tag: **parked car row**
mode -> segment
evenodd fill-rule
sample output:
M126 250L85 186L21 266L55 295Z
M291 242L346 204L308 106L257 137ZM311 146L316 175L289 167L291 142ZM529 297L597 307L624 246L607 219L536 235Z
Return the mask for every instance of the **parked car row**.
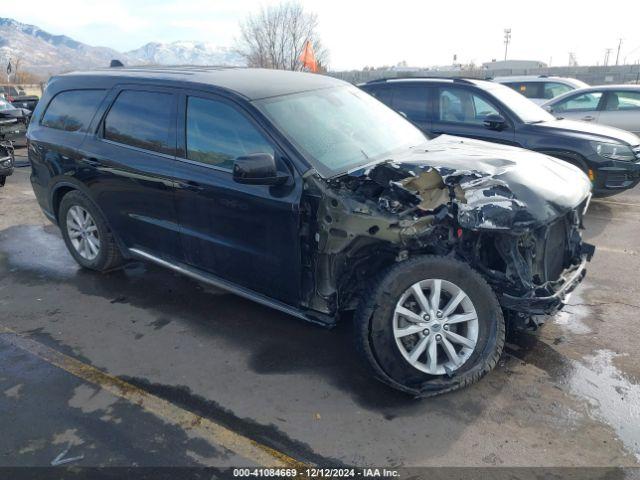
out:
M640 138L632 133L613 128L568 120L559 120L512 89L500 84L482 80L430 78L408 78L404 79L383 79L361 84L361 88L405 116L429 136L448 134L521 147L556 157L577 166L592 180L594 193L598 195L609 195L635 186L640 180Z
M0 85L0 99L3 98L12 104L17 108L24 108L33 111L39 101L39 97L35 95L29 95L23 90L15 86L4 86Z
M589 85L579 80L571 78L540 75L534 76L530 75L528 76L518 76L496 77L492 79L495 82L503 84L513 89L535 103L540 105L558 96L577 89L589 87Z
M320 75L272 70L199 67L168 69L138 69L118 68L57 76L50 81L28 129L32 187L43 211L59 228L72 257L83 267L105 272L133 259L149 261L314 323L331 326L355 311L354 346L377 379L411 395L430 396L462 388L480 379L496 365L504 346L506 321L515 328L536 324L533 315L553 313L564 306L567 296L582 280L595 248L583 242L580 233L592 186L580 169L546 155L498 143L575 151L597 174L600 188L619 188L637 181L637 173L623 160L607 158L635 141L631 135L623 139L617 131L580 132L573 122L557 120L509 88L490 82L428 80L375 82L362 86L418 124L419 128L360 89L339 80ZM436 132L490 139L493 143L445 135L430 139Z
M640 136L640 85L608 85L583 88L561 95L543 104L542 107L557 117L568 118L611 126L629 131Z

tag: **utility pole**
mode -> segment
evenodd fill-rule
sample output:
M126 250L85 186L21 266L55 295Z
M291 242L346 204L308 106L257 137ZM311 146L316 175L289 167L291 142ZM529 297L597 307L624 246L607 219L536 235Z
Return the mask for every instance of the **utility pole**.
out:
M505 48L504 59L506 62L507 58L508 46L510 42L511 38L511 28L505 28L504 31L504 40Z
M623 39L621 38L620 37L617 51L616 60L615 65L618 66L619 57L622 43Z
M612 50L611 48L607 48L605 51L605 55L604 59L603 66L608 66L609 57Z

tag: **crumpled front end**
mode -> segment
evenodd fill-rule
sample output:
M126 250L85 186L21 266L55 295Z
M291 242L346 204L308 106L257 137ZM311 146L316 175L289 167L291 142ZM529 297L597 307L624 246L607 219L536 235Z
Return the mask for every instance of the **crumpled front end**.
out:
M326 313L353 308L358 295L358 286L387 265L417 254L451 255L463 260L482 273L497 293L504 309L524 316L553 313L563 306L567 296L584 278L586 262L593 256L594 248L583 242L581 236L582 218L590 197L588 189L572 205L547 203L527 187L519 183L516 189L508 167L498 174L448 166L430 166L422 162L397 162L384 163L327 181L315 176L307 177L307 211L311 214L305 229L310 238L306 255L309 274L307 306Z

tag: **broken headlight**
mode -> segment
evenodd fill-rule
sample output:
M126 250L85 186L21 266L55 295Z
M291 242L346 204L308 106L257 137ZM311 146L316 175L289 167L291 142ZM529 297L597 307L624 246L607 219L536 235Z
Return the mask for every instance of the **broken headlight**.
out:
M591 142L598 155L602 157L614 160L629 161L635 161L636 157L632 149L628 146L622 144L616 143Z

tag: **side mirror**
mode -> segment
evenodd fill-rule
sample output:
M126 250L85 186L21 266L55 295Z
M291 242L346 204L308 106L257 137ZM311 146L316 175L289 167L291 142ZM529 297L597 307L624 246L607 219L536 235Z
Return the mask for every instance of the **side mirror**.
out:
M544 106L546 107L542 107L549 113L553 113L554 111L553 107L551 106Z
M488 129L493 130L499 130L497 131L503 130L506 126L506 121L501 115L495 114L490 114L485 117L483 121L483 125Z
M279 185L286 182L288 175L279 173L276 167L276 163L273 155L266 153L257 153L238 157L234 160L233 171L233 177L234 181L244 184L261 185Z

